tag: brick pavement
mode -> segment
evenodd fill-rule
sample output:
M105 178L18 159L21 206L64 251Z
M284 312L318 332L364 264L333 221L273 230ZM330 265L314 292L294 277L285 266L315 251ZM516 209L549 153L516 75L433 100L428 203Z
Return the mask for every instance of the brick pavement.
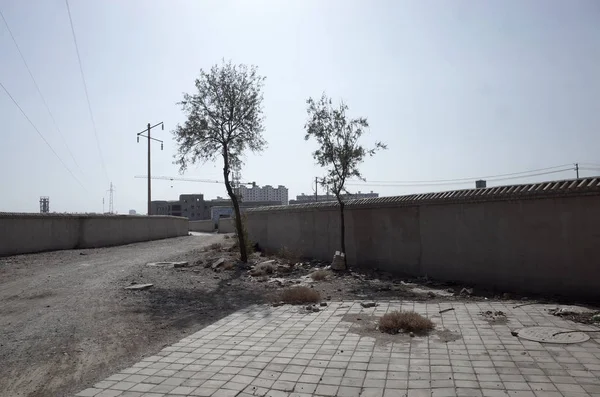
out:
M529 326L552 326L589 330L598 328L572 323L548 314L545 309L550 305L530 305L514 309L511 302L470 303L460 302L434 303L380 302L376 308L363 309L358 302L335 302L317 313L307 314L301 307L288 305L279 307L255 306L237 312L178 342L81 392L75 396L161 397L166 396L248 397L253 396L286 397L330 396L351 397L449 397L453 396L518 397L600 397L600 333L590 333L591 340L578 344L553 344L528 341L512 336L510 331ZM379 338L376 332L361 336L356 331L361 328L360 321L346 322L349 317L381 316L387 312L400 309L416 311L432 319L438 330L446 329L461 336L456 340L445 342L436 334L427 337L387 336ZM478 314L488 310L505 312L509 321L505 323L490 323ZM439 310L451 307L456 309L439 315Z

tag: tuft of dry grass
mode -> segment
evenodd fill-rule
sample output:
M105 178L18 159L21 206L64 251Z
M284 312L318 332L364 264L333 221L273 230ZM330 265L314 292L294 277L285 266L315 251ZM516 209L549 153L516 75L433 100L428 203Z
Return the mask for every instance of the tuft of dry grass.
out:
M295 304L318 303L320 300L320 296L319 292L313 289L303 286L298 287L292 287L286 289L281 292L280 301L289 304Z
M395 334L401 331L406 332L412 332L418 334L426 333L434 328L433 322L427 318L415 312L399 311L393 311L382 316L379 321L379 330L386 333Z
M219 252L222 248L223 247L221 243L214 243L208 246L208 248L209 252L211 250L219 250Z
M263 276L269 274L273 274L275 271L275 266L270 262L268 263L261 263L255 266L255 268L249 273L253 276Z
M315 281L320 281L325 280L331 277L332 276L332 272L327 270L322 270L322 269L314 272L310 274L310 277Z
M294 263L299 261L300 256L299 253L285 246L283 246L278 251L276 256L282 259L284 259Z

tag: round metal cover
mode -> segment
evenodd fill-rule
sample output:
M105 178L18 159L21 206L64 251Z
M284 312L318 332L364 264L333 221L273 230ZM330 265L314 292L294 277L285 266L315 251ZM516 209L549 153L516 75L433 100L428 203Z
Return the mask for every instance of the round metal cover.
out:
M534 341L548 343L568 344L585 342L591 338L586 333L577 331L573 332L563 333L566 331L573 331L568 329L555 327L530 327L522 329L518 333L518 337L529 340Z

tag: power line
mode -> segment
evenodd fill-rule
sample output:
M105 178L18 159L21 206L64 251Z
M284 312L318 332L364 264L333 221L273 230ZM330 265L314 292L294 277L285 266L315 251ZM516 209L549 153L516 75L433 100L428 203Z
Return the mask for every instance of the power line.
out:
M75 158L64 136L57 123L55 118L52 113L46 100L42 93L32 72L29 67L27 62L12 32L1 10L0 11L0 15L5 25L26 68L45 107L52 121L54 126L58 132L64 143L71 158L79 171L83 174L82 170Z
M68 0L65 0L69 18L73 39L75 46L80 71L84 87L85 95L92 124L97 147L99 152L102 168L105 176L107 180L109 180L100 144L98 136L97 129L89 97L87 86L77 42L73 23L69 4Z
M432 181L428 183L410 184L409 182L403 183L394 183L380 184L365 182L367 183L348 183L347 186L358 186L381 187L407 187L430 186L437 186L461 184L468 184L472 183L475 179L484 179L482 178L474 178L464 181L461 179L450 182ZM556 173L564 172L573 170L573 168L567 168L563 169L543 172L517 176L506 177L490 179L487 179L488 182L492 182L525 178Z
M537 169L526 171L517 172L487 176L483 176L463 178L451 179L430 180L414 181L416 180L402 181L367 181L367 183L379 183L402 184L419 184L424 183L429 184L434 183L434 184L446 182L454 182L465 181L472 182L473 180L484 179L490 179L500 177L510 176L517 175L533 173L542 171L551 170L559 168L572 167L570 163L556 166Z
M35 125L27 115L18 103L2 83L0 81L0 86L5 92L21 112L30 124L58 159L64 167L75 180L80 184L83 189L87 191L85 187L69 168L58 154Z

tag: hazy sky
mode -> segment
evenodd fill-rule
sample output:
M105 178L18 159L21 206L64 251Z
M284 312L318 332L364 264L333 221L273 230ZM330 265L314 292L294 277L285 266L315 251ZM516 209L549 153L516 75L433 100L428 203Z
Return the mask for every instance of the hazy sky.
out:
M110 181L116 186L115 205L117 212L146 211L146 181L133 176L146 174L146 142L136 143L136 134L149 123L165 122L165 131L153 129L153 135L165 141L164 151L154 142L152 167L153 175L178 176L178 168L172 164L176 148L170 131L184 119L177 102L191 89L201 67L206 69L224 59L256 65L266 78L264 96L267 149L259 156L249 156L241 177L259 184L287 185L291 196L311 192L313 177L323 175L310 156L314 146L304 141L305 99L325 91L335 99L345 99L353 116L367 116L371 126L367 143L382 139L390 148L363 164L364 177L374 181L438 180L503 174L578 162L600 164L600 2L595 0L487 1L330 1L70 0L70 5L107 177L104 173L91 122L64 0L0 0L1 9L80 168L76 166L45 108L7 30L0 19L0 79L85 188L69 174L8 97L0 88L0 167L2 171L0 211L39 211L39 196L50 196L51 211L100 211ZM218 184L158 181L153 182L153 199L175 199L180 193L204 193L207 198L226 195L224 187ZM354 186L350 189L392 195L472 187L468 184L404 187ZM222 179L220 163L193 166L183 176L193 178ZM496 184L574 177L573 171ZM600 174L599 169L582 171L582 175Z

